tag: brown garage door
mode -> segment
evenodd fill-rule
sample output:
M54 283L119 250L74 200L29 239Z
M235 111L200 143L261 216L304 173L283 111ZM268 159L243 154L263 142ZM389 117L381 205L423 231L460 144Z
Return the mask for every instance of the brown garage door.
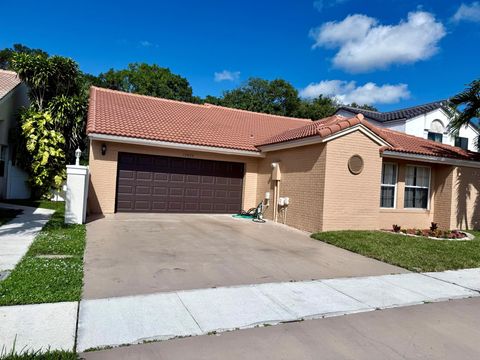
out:
M200 213L237 213L241 208L244 167L243 163L217 161L124 153L119 153L116 204L116 210L120 212L177 212Z

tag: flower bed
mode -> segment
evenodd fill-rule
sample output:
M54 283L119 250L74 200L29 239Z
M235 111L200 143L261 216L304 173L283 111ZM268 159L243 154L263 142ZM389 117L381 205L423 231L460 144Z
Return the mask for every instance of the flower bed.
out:
M430 229L420 229L412 228L404 229L397 225L393 225L391 230L384 230L389 232L411 236L426 237L434 239L451 240L470 240L471 238L467 233L457 230L439 230L436 223L432 223Z

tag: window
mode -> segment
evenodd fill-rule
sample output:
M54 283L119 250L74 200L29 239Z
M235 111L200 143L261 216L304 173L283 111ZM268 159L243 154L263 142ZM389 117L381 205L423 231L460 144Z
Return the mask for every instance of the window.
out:
M397 165L392 163L384 163L382 167L381 190L380 207L385 208L394 208L395 206L396 189L397 177Z
M428 131L428 139L437 142L442 143L443 141L443 134L441 133L437 133Z
M5 175L6 154L7 147L3 146L0 145L0 177L4 177Z
M455 136L455 146L459 147L463 149L468 150L468 138L462 137L457 136L456 138Z
M428 207L429 190L430 178L430 168L426 167L418 166L406 166L405 183L405 191L404 208L418 208L427 209Z

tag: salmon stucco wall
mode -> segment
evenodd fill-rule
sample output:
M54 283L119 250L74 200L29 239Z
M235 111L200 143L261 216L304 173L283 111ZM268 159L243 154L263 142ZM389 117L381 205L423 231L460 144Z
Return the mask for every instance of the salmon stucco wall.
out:
M266 218L272 219L273 213L273 183L271 178L272 172L271 162L279 163L281 174L281 180L279 184L279 197L289 197L290 203L286 212L279 212L278 221L299 229L313 232L322 230L323 207L326 148L325 144L312 145L269 152L264 159L259 160L258 171L257 202L262 201L267 191L271 194L270 206L265 213Z
M480 229L480 169L476 168L458 167L454 170L453 184L452 201L451 224L451 229Z
M364 229L378 229L378 224L380 197L380 184L382 161L379 152L380 145L359 131L355 131L327 143L325 190L323 231L352 229L353 230ZM363 169L359 175L352 174L348 167L348 161L354 155L360 155L364 161Z
M88 206L89 214L101 213L105 214L114 213L115 207L117 167L118 153L123 152L179 157L197 158L201 159L240 162L245 163L245 172L243 185L244 189L243 191L242 206L246 209L256 206L257 188L257 165L258 159L250 157L217 154L213 153L171 149L165 148L108 142L92 140L90 144L90 155L89 159L90 179ZM101 148L102 144L106 144L107 150L105 155L101 155Z

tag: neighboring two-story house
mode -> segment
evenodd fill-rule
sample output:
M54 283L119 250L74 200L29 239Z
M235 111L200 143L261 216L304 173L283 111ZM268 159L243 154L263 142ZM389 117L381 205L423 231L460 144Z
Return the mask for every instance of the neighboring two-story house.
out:
M473 124L468 125L460 129L458 136L451 136L448 131L448 126L450 122L450 118L446 109L446 101L444 100L388 112L382 112L372 111L346 106L341 106L335 114L347 117L352 117L359 113L363 114L365 119L377 126L391 129L445 144L456 146L473 151L478 151L475 147L475 140L480 134L479 129Z
M30 191L27 182L28 176L24 171L15 165L14 158L14 152L9 140L9 134L12 128L16 125L17 115L20 108L28 105L28 90L25 84L22 83L15 72L4 70L0 70L0 199L24 199L30 197Z

